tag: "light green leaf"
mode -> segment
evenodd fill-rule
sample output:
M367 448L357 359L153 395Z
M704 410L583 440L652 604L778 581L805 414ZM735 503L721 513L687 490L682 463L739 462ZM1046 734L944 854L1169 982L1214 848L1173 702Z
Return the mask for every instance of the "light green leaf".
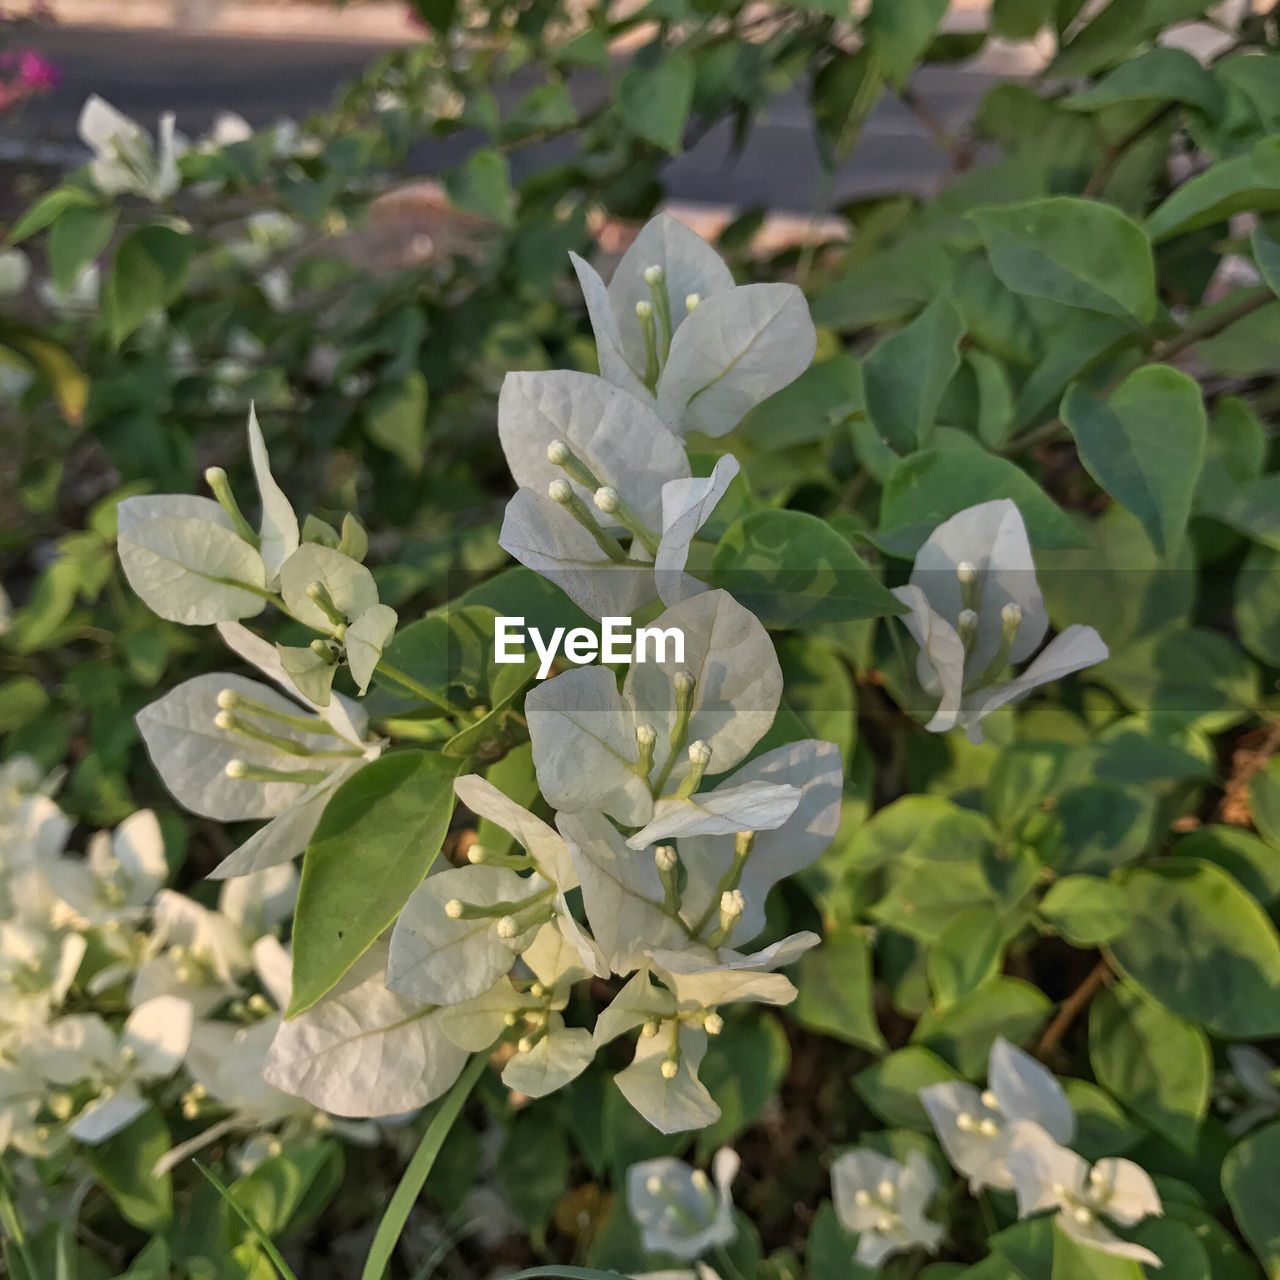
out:
M1269 1280L1280 1278L1280 1216L1276 1212L1276 1189L1280 1182L1280 1123L1274 1123L1244 1138L1227 1156L1222 1166L1222 1186L1241 1230L1264 1267Z
M920 1091L930 1085L958 1080L956 1071L927 1049L917 1046L908 1046L891 1054L857 1074L853 1080L854 1088L872 1110L887 1124L932 1132L933 1125L919 1100Z
M1089 875L1070 875L1056 881L1042 900L1041 912L1063 937L1077 947L1088 948L1109 940L1124 931L1128 918L1128 905L1124 893L1109 881Z
M796 1022L850 1044L874 1051L884 1050L885 1042L876 1021L872 988L873 979L869 941L864 931L853 926L829 930L821 946L804 954L796 975L796 984L799 993L790 1013Z
M945 1011L925 1013L912 1034L912 1042L930 1050L971 1080L984 1075L992 1042L999 1035L1016 1044L1025 1043L1039 1030L1049 1015L1051 1004L1041 991L1020 980L1004 977L998 977L968 995Z
M1207 1112L1212 1074L1212 1056L1205 1034L1143 995L1128 983L1122 982L1100 992L1091 1004L1089 1022L1089 1059L1098 1083L1151 1127L1188 1154L1195 1152L1201 1124Z
M692 106L696 75L694 63L685 56L666 56L655 65L634 64L624 75L618 89L619 120L622 127L635 136L673 154L681 152L685 127Z
M947 0L875 0L863 28L890 80L899 84L904 82L932 41L948 8Z
M998 913L987 906L975 905L957 912L928 949L926 969L937 1009L946 1009L993 977L998 967L1007 930Z
M486 149L476 152L459 167L445 175L445 190L451 202L458 208L491 220L504 228L515 226L515 196L511 184L509 165L504 155L496 150Z
M1234 1038L1260 1038L1280 1034L1280 939L1265 912L1228 873L1211 863L1177 860L1158 869L1138 868L1129 873L1123 883L1133 915L1130 927L1108 946L1118 968L1169 1010L1217 1034Z
M1280 847L1280 758L1273 758L1254 778L1250 788L1250 807L1254 823L1260 833L1274 845Z
M788 510L764 510L751 513L729 528L717 546L712 563L712 584L725 589L768 626L790 627L902 614L903 608L881 583L848 542L826 522L808 513Z
M1257 142L1249 152L1221 161L1182 184L1146 219L1146 231L1155 244L1222 221L1236 213L1244 211L1270 212L1280 209L1280 138L1268 138Z
M1013 205L978 209L969 215L982 238L997 276L1014 292L1145 324L1153 318L1156 307L1155 274L1150 244L1144 231L1114 206L1070 197L1052 197Z
M374 442L400 459L414 475L421 471L425 457L426 423L429 400L428 384L421 372L414 368L399 383L381 388L367 400L364 411L365 432Z
M195 251L194 238L163 225L141 227L129 235L119 246L103 289L102 308L105 326L112 344L117 347L152 314L181 296L185 287L187 270Z
M1207 422L1200 388L1190 377L1169 367L1157 365L1141 368L1124 380L1107 401L1097 398L1079 383L1070 388L1062 404L1062 416L1074 437L1084 467L1109 494L1139 517L1158 554L1167 558L1176 550L1185 530L1205 449Z
M1065 104L1073 110L1093 112L1120 104L1137 103L1178 103L1195 107L1209 116L1216 116L1225 106L1225 94L1211 72L1186 50L1172 47L1157 47L1120 64L1087 89L1070 97Z
M952 302L940 296L900 331L881 341L863 361L866 407L872 423L883 439L900 452L908 452L928 442L943 394L959 366L958 345L964 331L963 321Z
M298 1015L323 997L392 922L434 861L454 808L453 781L461 762L423 751L396 752L371 763L339 787L325 809L305 856L293 932L293 990L288 1016Z
M155 1162L168 1151L172 1144L170 1132L158 1110L149 1107L139 1118L101 1145L83 1148L84 1156L92 1166L98 1182L127 1220L144 1231L157 1232L164 1228L172 1217L172 1182L168 1172L158 1177L152 1172Z

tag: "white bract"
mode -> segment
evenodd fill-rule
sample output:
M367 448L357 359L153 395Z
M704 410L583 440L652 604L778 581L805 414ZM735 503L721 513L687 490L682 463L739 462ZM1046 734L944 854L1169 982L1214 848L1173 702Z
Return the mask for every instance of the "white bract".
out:
M910 1152L904 1164L867 1148L844 1152L832 1165L833 1204L840 1223L859 1237L854 1259L862 1266L876 1268L893 1255L915 1249L935 1252L944 1237L944 1228L926 1214L940 1184L928 1159L919 1151Z
M711 479L692 479L683 444L644 403L602 379L580 373L557 371L508 374L499 401L499 434L511 472L520 488L508 505L499 541L517 560L556 583L587 612L597 618L632 615L659 596L673 602L702 588L683 572L693 538L708 518L738 469L733 458L722 458Z
M97 188L106 195L135 194L157 203L165 201L175 194L182 183L177 160L184 148L176 134L174 113L166 112L159 119L158 143L136 122L124 115L95 94L85 100L77 127L81 139L94 154L89 166L90 177Z
M1002 498L965 509L936 528L918 552L909 584L892 593L911 611L902 620L920 647L916 674L926 694L938 699L937 709L925 728L937 733L961 726L975 743L983 740L981 720L999 708L1022 699L1038 687L1105 660L1110 651L1092 627L1074 625L1057 635L1017 678L1003 680L1005 669L1032 657L1044 638L1049 623L1036 580L1034 561L1021 513L1013 502Z
M1115 1158L1102 1159L1092 1166L1082 1157L1058 1144L1041 1127L1023 1122L1014 1125L1012 1147L1008 1160L1013 1176L1020 1217L1052 1212L1060 1230L1090 1248L1159 1268L1163 1261L1148 1248L1120 1239L1106 1226L1107 1221L1129 1228L1147 1217L1163 1213L1162 1202L1149 1175L1132 1161Z
M31 1043L26 1055L48 1083L66 1086L90 1084L93 1097L75 1113L76 1100L65 1094L69 1135L88 1145L100 1143L130 1124L150 1106L141 1088L172 1075L181 1064L191 1036L192 1014L190 1005L176 997L164 996L137 1005L118 1034L97 1014L73 1015L56 1020ZM55 1115L65 1106L54 1100Z
M78 925L84 928L139 921L169 875L162 833L154 812L142 810L125 819L112 833L98 832L90 839L84 863L63 858L49 860L42 870L53 891L74 915Z
M943 1082L921 1090L920 1098L951 1164L968 1178L974 1192L989 1187L1007 1191L1015 1186L1015 1175L1009 1161L1018 1124L1036 1126L1057 1143L1070 1144L1076 1131L1075 1115L1063 1089L1053 1074L1027 1053L999 1036L992 1045L988 1066L988 1088L982 1091L962 1081Z
M634 396L649 399L672 431L720 436L732 430L749 410L794 380L813 361L817 337L803 295L794 285L770 284L735 286L727 267L701 238L666 214L648 222L618 265L607 289L594 269L576 255L572 257L595 333L602 376Z
M643 1247L649 1252L668 1254L685 1261L694 1261L713 1249L729 1245L737 1236L730 1188L741 1164L737 1153L727 1147L715 1152L711 1176L674 1158L658 1158L631 1165L626 1176L626 1198L629 1213L640 1230Z

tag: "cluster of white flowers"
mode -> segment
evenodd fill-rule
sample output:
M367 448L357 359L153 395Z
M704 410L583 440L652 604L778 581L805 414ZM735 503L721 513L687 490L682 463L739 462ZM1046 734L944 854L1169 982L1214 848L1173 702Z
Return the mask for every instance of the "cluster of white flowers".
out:
M193 1140L161 1157L159 1171L219 1136L236 1137L235 1161L246 1172L297 1135L340 1124L353 1139L368 1137L368 1127L335 1122L308 1104L267 1085L260 1072L290 985L290 958L277 933L292 911L298 881L292 866L282 866L225 885L215 910L165 887L170 875L159 822L151 811L138 811L115 830L92 835L82 857L65 848L73 826L52 797L57 779L44 779L34 760L16 756L0 769L0 1150L42 1160L75 1145L97 1146L134 1122L155 1103L210 1124Z

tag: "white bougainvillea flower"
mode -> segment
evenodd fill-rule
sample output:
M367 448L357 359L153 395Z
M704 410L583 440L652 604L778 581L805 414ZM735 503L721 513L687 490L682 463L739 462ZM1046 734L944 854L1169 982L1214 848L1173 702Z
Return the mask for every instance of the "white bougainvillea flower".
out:
M965 1082L951 1081L929 1086L920 1091L920 1100L952 1165L969 1178L971 1189L976 1192L987 1186L1004 1191L1013 1188L1015 1177L1009 1163L1015 1127L1018 1123L1035 1125L1057 1143L1067 1144L1074 1138L1076 1123L1072 1107L1056 1077L1030 1055L999 1036L993 1043L988 1064L988 1088L982 1092Z
M28 1155L46 1155L52 1135L48 1126L41 1124L38 1117L44 1106L48 1090L44 1078L26 1057L18 1061L0 1060L0 1155L11 1148Z
M123 821L113 832L98 832L89 840L85 863L62 859L51 860L43 870L53 891L72 912L79 927L99 927L114 923L130 923L141 919L155 894L164 885L168 872L161 829L153 811L142 809Z
M651 1035L642 1034L637 1043L632 1063L614 1077L615 1083L631 1105L655 1128L666 1134L704 1128L719 1119L722 1110L696 1075L707 1050L707 1033L700 1028L673 1019L660 1025Z
M530 1097L542 1097L560 1088L580 1075L594 1058L595 1046L590 1030L565 1025L561 1012L567 1005L572 984L591 975L581 963L576 947L553 924L544 925L520 959L534 977L520 1015L521 1034L516 1044L516 1052L505 1065L501 1078L508 1088Z
M410 896L393 928L387 978L390 989L429 1004L450 1005L479 996L511 970L517 956L532 943L538 930L553 917L555 887L537 874L522 875L505 867L478 865L450 869L427 877Z
M699 594L665 611L651 626L684 635L683 661L676 661L671 642L656 662L652 651L630 667L620 694L613 673L603 666L571 670L530 690L525 703L540 790L550 805L564 814L598 810L630 826L642 826L653 818L655 799L679 793L688 778L694 782L726 772L740 762L771 725L781 696L782 676L772 644L760 621L722 590Z
M23 910L20 899L18 915L0 922L0 1038L5 1030L40 1027L61 1006L78 972L87 948L86 939L79 934L63 931L47 918L32 918ZM34 870L24 873L24 880L36 876L40 873Z
M86 1145L99 1144L134 1121L150 1105L141 1088L171 1076L180 1065L188 1047L192 1024L191 1005L175 997L163 996L137 1005L118 1034L97 1014L74 1015L55 1020L29 1047L29 1058L49 1083L65 1086L89 1086L94 1096L67 1124L70 1135ZM68 1117L75 1100L67 1097Z
M727 267L701 238L665 214L647 224L619 264L607 289L593 267L572 254L596 338L602 376L636 396L651 398L660 416L673 430L719 436L733 429L749 410L794 380L812 362L817 338L803 295L794 285L734 285Z
M1105 1220L1127 1227L1163 1212L1161 1200L1149 1175L1134 1162L1117 1158L1106 1158L1093 1165L1074 1152L1058 1144L1040 1126L1023 1121L1014 1125L1008 1164L1012 1171L1020 1218L1051 1211L1060 1230L1081 1243L1102 1252L1159 1268L1163 1261L1146 1247L1120 1239L1107 1226Z
M812 864L833 840L839 825L843 779L839 749L833 744L810 739L788 744L756 758L733 775L731 782L738 785L753 783L785 784L800 791L798 803L784 822L774 828L757 827L749 842L731 835L681 836L677 841L679 860L684 872L679 901L680 915L692 927L712 919L725 889L740 890L745 909L725 941L736 946L754 937L764 928L766 900L773 885Z
M1231 1135L1239 1135L1280 1114L1280 1069L1270 1058L1252 1045L1235 1044L1227 1046L1226 1055L1233 1081L1244 1095L1243 1104L1236 1109L1227 1126Z
M719 1026L718 1020L707 1020L722 1005L734 1003L763 1003L779 1005L790 1003L796 997L796 990L791 981L775 970L794 963L806 951L819 944L820 937L808 930L791 935L754 954L744 955L728 948L719 949L691 946L678 950L654 948L649 954L653 969L675 996L679 1013L713 1029Z
M366 739L367 716L356 703L337 695L323 709L303 698L284 669L274 647L237 624L219 624L219 633L230 647L293 696L287 699L264 685L236 675L211 674L184 683L139 713L136 723L163 781L177 800L191 811L223 821L271 819L212 872L212 878L231 878L287 862L304 851L335 788L382 752L383 741Z
M288 864L269 868L226 882L220 893L217 911L175 892L164 890L156 897L148 954L137 967L131 990L131 1001L136 1004L161 994L175 995L189 1002L198 1016L206 1016L225 1001L241 994L241 981L251 967L253 943L290 917L297 896L298 874Z
M260 524L256 531L242 513L222 468L212 467L204 474L217 500L190 495L150 495L123 499L117 509L117 542L121 563L133 589L158 616L187 625L206 625L260 614L284 564L299 547L299 530L295 512L272 475L261 429L251 405L247 426L250 454L261 507Z
M7 901L9 878L34 867L47 865L61 853L75 823L62 811L52 797L58 778L48 777L36 761L29 756L17 755L0 765L0 907Z
M469 1056L443 1033L439 1009L392 992L386 985L387 947L376 943L352 968L328 996L301 1014L281 1023L269 1049L263 1071L265 1081L334 1115L352 1117L382 1117L416 1110L443 1094L459 1075Z
M911 1150L904 1164L867 1148L844 1152L832 1165L833 1204L840 1223L859 1238L854 1258L861 1266L876 1268L895 1254L917 1249L935 1253L945 1234L942 1226L925 1214L939 1187L938 1178L927 1157L919 1151Z
M631 1165L626 1176L626 1197L628 1212L640 1230L642 1245L647 1252L668 1254L686 1261L693 1261L715 1248L729 1245L738 1235L734 1219L731 1186L741 1164L734 1150L724 1146L713 1156L711 1176L674 1158L658 1158Z
M581 607L595 617L632 615L663 593L676 600L702 589L702 584L683 573L692 539L711 514L737 469L736 461L722 459L711 479L692 480L683 445L642 401L598 377L569 371L511 373L504 382L499 404L499 433L512 474L520 488L508 506L499 543L519 561L557 584Z
M801 797L799 788L783 783L771 783L760 779L742 782L735 776L717 787L688 797L674 796L659 798L655 803L653 816L648 823L626 840L629 848L641 850L662 841L699 836L721 836L776 829L786 823L795 812Z
M896 597L909 608L902 621L920 647L916 673L925 693L940 700L926 728L937 733L961 726L973 742L982 742L981 719L1003 706L1021 700L1038 687L1107 659L1109 650L1095 630L1086 626L1071 626L1055 637L1018 677L1002 682L1004 670L1029 658L1042 643L1048 624L1024 523L1015 503L1002 498L965 509L938 526L918 552L909 585L893 590Z
M163 202L176 193L181 184L177 161L181 147L175 131L176 116L171 112L161 114L157 144L140 125L94 94L84 102L77 128L80 139L94 152L88 170L95 186L106 195L135 194L155 202Z

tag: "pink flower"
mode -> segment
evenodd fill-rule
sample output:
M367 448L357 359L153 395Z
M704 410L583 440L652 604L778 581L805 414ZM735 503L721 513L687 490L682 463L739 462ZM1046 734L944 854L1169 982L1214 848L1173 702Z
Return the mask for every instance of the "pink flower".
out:
M57 67L40 53L34 50L23 50L18 57L18 79L30 93L52 90L60 80L60 73Z

